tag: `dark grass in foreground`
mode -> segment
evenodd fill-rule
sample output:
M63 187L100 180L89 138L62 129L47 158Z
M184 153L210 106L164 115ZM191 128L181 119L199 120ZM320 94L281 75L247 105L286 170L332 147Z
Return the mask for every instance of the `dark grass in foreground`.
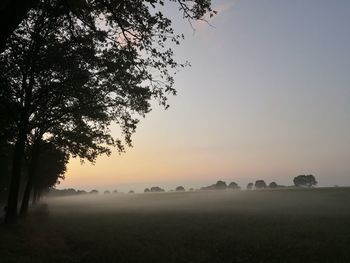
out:
M0 262L277 262L345 262L350 262L350 188L334 188L330 189L225 192L204 192L122 195L116 195L93 197L89 196L69 198L60 198L47 200L49 206L48 211L33 211L27 220L10 229L0 226Z

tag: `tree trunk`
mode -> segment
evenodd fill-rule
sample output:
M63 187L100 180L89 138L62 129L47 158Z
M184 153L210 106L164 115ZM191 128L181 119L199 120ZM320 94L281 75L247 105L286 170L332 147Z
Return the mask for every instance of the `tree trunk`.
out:
M20 116L20 120L18 126L18 134L16 140L14 152L13 157L11 178L9 192L8 201L5 218L5 223L9 224L17 222L17 215L18 199L20 186L22 167L22 160L24 156L25 145L27 137L28 130L29 112L29 107L31 102L32 94L32 90L34 83L34 77L33 73L30 79L29 85L26 85L26 81L27 75L23 74L22 89L25 90L24 106L21 112Z
M25 190L23 197L21 206L20 211L20 215L25 217L28 211L30 198L32 187L33 189L33 180L35 176L37 166L39 151L40 153L40 139L35 142L33 149L31 159L29 166L28 174L28 178Z
M21 89L25 94L22 102L20 103L24 105L20 112L20 120L18 126L18 132L16 140L13 158L11 179L8 200L7 209L6 207L5 223L11 224L17 222L17 215L18 199L20 186L22 166L22 161L24 154L26 139L27 139L30 109L32 101L32 93L35 82L35 78L33 64L33 57L27 62L30 67L30 71L23 73L22 80ZM27 73L29 73L29 83L27 84L28 77ZM0 47L0 54L1 52L1 45ZM0 29L0 35L2 33ZM32 54L35 54L34 50ZM0 7L3 8L2 4ZM7 2L5 5L9 3ZM0 22L2 21L0 18Z
M12 166L12 170L10 186L9 190L8 201L5 218L5 223L15 223L17 219L17 214L18 198L20 185L22 166L22 160L23 158L26 139L26 121L22 120L20 126L19 133L16 142L14 152Z

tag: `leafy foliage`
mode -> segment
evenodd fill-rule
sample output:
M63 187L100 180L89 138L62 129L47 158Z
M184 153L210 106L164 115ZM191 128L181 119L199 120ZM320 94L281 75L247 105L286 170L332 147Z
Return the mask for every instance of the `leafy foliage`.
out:
M316 186L318 182L316 180L314 176L310 174L311 175L300 175L294 178L293 181L295 186L298 187L311 187Z
M232 182L228 185L228 189L235 190L240 190L241 188L236 182Z
M101 153L110 153L108 145L116 145L121 152L125 149L120 139L113 139L108 128L112 122L117 123L121 129L126 145L131 146L131 135L135 131L138 120L151 110L150 100L155 97L161 105L168 107L167 95L177 93L173 88L174 79L171 72L186 65L177 63L173 58L173 51L167 46L167 42L179 44L183 36L175 33L171 26L171 21L159 11L155 11L157 7L164 5L164 1L52 1L40 1L37 7L29 12L29 16L14 33L6 45L6 49L0 56L1 83L4 88L1 94L1 102L11 105L9 109L14 123L18 122L21 114L29 121L28 132L38 129L44 137L69 150L72 155L93 161ZM199 19L206 12L213 12L210 7L210 1L200 1L178 1L179 8L187 19Z
M55 147L55 145L51 143L45 143L41 146L41 150L38 159L40 165L37 168L36 174L34 178L33 186L37 191L41 192L46 189L52 187L58 183L59 181L64 179L64 174L66 171L66 166L68 162L68 157L69 157L67 153Z
M185 189L183 186L178 186L178 188L177 186L175 190L178 192L182 192L186 190Z
M267 187L267 185L264 180L257 180L255 183L255 188L258 189L262 189Z
M278 186L276 182L272 182L269 184L269 188L277 188Z
M248 183L246 189L248 190L252 190L254 185L252 182L250 183Z
M150 188L150 192L165 192L165 190L158 186L155 186Z

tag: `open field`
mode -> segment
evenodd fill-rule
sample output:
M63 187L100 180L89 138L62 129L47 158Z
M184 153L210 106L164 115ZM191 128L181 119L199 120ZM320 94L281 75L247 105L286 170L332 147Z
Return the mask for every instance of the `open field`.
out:
M122 194L103 196L64 197L47 200L48 211L33 211L29 217L17 226L9 229L0 226L0 262L171 262L308 262L350 262L350 188L330 188L328 189L259 191L162 193L158 194Z

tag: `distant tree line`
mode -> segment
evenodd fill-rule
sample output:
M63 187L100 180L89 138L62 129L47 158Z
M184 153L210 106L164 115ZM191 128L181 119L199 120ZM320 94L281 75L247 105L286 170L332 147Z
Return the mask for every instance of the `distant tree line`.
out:
M298 187L309 188L316 186L318 182L316 181L315 176L310 174L311 175L299 175L293 178L294 187ZM271 182L268 186L264 180L258 180L254 182L256 183L248 183L246 189L248 190L252 190L253 188L258 189L263 189L268 188L272 189L277 188L283 188L287 186L279 185L275 182Z
M162 188L158 186L153 186L155 187L146 188L144 191L144 193L155 192L164 192L166 191Z
M218 180L215 184L208 186L205 187L201 187L200 190L233 190L240 190L241 188L236 182L232 182L227 185L226 182Z
M89 194L99 194L99 190L92 190L88 192L84 190L76 190L72 188L66 189L61 189L61 190L50 187L43 193L49 196L53 197L62 196L69 196ZM231 182L228 184L224 181L219 180L216 183L209 186L202 187L198 190L206 191L215 190L241 190L241 187L235 182ZM295 187L299 187L308 188L313 187L317 185L317 181L313 175L298 175L293 180ZM260 189L271 189L284 188L287 186L280 185L275 182L272 182L267 185L264 180L256 180L255 183L248 183L246 187L247 190ZM161 193L166 191L157 185L152 187L144 189L144 193ZM184 192L186 191L185 187L181 186L177 186L174 190L170 190L172 193L173 191L180 192ZM103 193L106 195L112 194L119 194L118 190L105 190ZM131 194L135 193L134 189L127 192ZM189 191L194 191L194 188L189 188Z
M313 175L299 175L294 178L293 181L295 187L301 187L308 188L313 187L317 185L317 181ZM247 184L246 188L247 190L260 189L269 189L284 188L287 186L277 184L276 182L272 182L267 185L265 181L263 180L256 180L255 183L251 182ZM226 182L222 181L218 181L214 184L209 186L199 188L201 189L199 190L240 190L241 188L237 183L233 182L232 182L227 185Z

